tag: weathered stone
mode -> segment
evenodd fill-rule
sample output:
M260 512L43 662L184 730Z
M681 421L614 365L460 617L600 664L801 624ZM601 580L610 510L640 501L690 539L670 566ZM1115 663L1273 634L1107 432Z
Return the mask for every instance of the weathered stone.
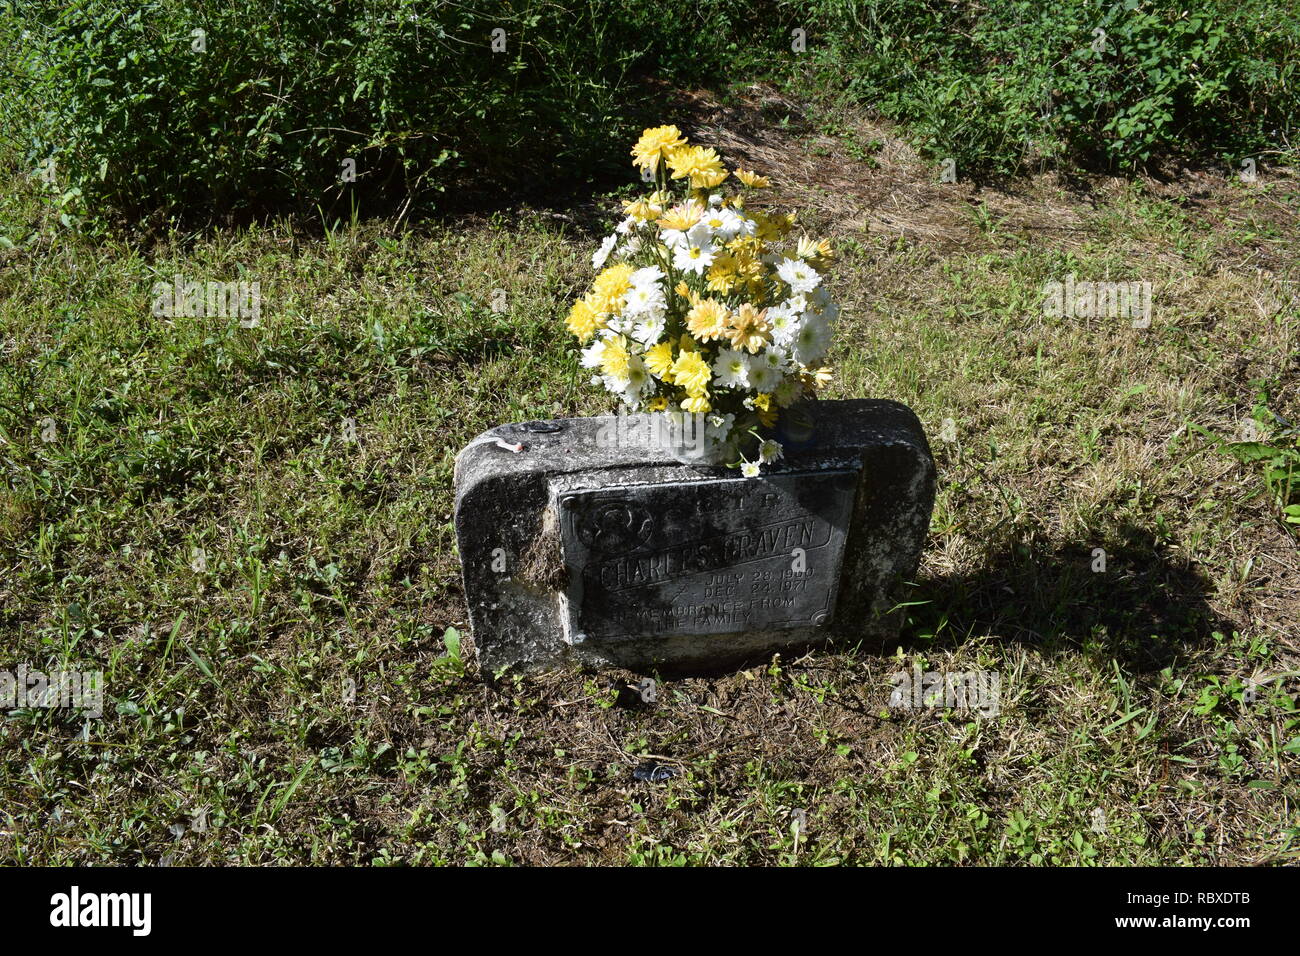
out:
M764 654L832 641L877 646L897 634L902 612L895 607L897 583L914 574L929 522L934 490L934 467L921 425L909 409L893 401L855 400L812 403L809 440L787 444L787 459L751 480L726 467L681 465L647 430L610 445L610 417L503 425L476 439L456 461L456 527L474 641L481 667L491 672L505 664L534 668L569 662L676 670L721 666ZM500 444L524 446L517 454Z

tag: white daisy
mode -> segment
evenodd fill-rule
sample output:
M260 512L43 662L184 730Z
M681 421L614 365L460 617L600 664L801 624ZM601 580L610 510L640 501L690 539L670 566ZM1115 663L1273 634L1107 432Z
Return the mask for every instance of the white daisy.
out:
M717 441L724 441L734 425L735 415L731 413L721 414L714 414L707 415L706 422L706 434L711 438Z
M781 345L789 345L795 337L801 324L801 313L797 313L787 302L767 309L767 318L774 342Z
M623 376L604 374L599 377L601 382L606 389L612 393L622 395L628 387L630 381L627 376Z
M618 240L618 235L612 235L605 238L597 250L592 257L592 268L598 270L602 268L617 244Z
M769 439L762 442L759 447L759 456L761 464L770 464L783 458L783 447L779 442Z
M741 466L741 472L743 477L748 478L757 478L760 474L760 465L756 462L750 462L746 461Z
M802 386L798 379L790 377L783 380L776 388L772 394L779 407L788 407L796 402L802 395Z
M625 300L623 310L625 314L632 316L662 312L666 309L666 302L662 288L656 284L646 284L638 286L634 285L625 295Z
M674 268L698 275L702 274L712 265L715 255L714 247L710 245L702 247L687 245L677 247L674 251Z
M610 391L620 391L622 399L630 406L639 405L643 396L654 391L654 381L646 368L640 356L632 356L629 360L627 374L621 388L610 387Z
M629 316L622 314L609 315L607 319L607 330L614 333L623 334L629 334L634 324L634 320Z
M799 259L786 259L777 266L778 277L789 285L794 293L810 293L820 283L821 277L811 266Z
M703 222L720 241L727 242L734 238L740 230L742 220L733 210L721 208L710 210L706 215Z
M688 244L699 247L705 247L712 245L713 231L706 220L702 220L685 233Z
M664 245L673 250L688 244L685 231L674 229L661 229L659 234L660 238Z
M802 365L810 365L824 356L830 343L831 331L829 324L823 318L814 316L803 323L794 342L795 356Z
M580 364L585 368L594 368L599 366L605 343L603 338L598 338L589 345L581 350Z
M750 381L753 385L752 368L758 366L769 370L771 374L770 380L764 380L760 391L767 392L773 391L785 377L786 353L779 349L769 348L768 350L750 357L751 376Z
M665 278L664 272L657 266L647 266L634 271L630 277L631 285L635 287L641 286L656 285Z
M773 346L769 346L769 348L759 354L759 358L770 367L779 372L784 372L789 360L789 353L785 350L781 348Z
M666 326L665 314L661 311L644 314L631 332L635 340L648 347L658 342L663 336Z
M737 387L744 388L748 386L749 361L747 356L741 352L727 348L720 351L712 367L716 385L720 388Z
M764 393L770 391L778 385L781 376L779 372L758 356L748 356L748 385L755 393Z

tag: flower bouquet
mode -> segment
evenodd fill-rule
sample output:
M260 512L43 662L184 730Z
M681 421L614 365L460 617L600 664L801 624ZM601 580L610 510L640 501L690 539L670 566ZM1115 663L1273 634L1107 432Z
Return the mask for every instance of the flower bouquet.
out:
M690 145L674 125L646 129L631 151L634 163L654 190L624 204L624 218L591 258L598 273L587 294L572 305L566 324L582 345L581 364L631 412L663 413L680 435L688 416L704 439L705 459L739 467L747 478L783 456L783 446L773 435L783 413L831 381L831 370L823 362L839 310L823 284L823 273L833 257L829 242L795 235L795 214L766 213L749 205L750 195L771 185L767 178L740 168L729 173L714 149Z

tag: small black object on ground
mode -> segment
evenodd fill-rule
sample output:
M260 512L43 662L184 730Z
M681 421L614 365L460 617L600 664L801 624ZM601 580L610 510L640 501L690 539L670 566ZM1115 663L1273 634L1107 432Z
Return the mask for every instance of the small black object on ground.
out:
M647 761L636 767L633 772L634 779L654 783L665 782L678 775L679 771L676 768L653 761Z

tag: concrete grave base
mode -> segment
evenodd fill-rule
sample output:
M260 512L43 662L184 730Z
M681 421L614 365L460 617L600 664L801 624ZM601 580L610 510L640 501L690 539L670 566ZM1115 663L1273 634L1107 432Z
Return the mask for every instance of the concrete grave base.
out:
M532 670L569 663L676 671L718 668L772 653L825 644L879 646L899 633L898 584L916 571L933 504L935 468L917 416L900 403L876 400L811 402L807 440L787 445L785 459L751 480L726 467L683 465L647 430L614 430L614 416L505 425L491 430L466 447L456 461L456 526L467 604L480 668L491 673L506 664Z

